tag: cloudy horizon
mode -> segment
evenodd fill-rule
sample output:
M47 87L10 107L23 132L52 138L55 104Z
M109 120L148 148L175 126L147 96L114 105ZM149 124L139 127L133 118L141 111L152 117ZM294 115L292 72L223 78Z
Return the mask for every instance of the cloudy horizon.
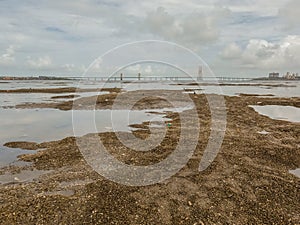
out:
M294 0L246 0L242 1L232 0L188 0L184 2L177 0L130 1L104 0L57 1L33 1L1 0L0 5L1 14L0 59L0 76L7 75L25 76L46 75L69 76L80 76L89 65L98 57L116 46L131 42L145 40L157 40L173 42L190 49L200 56L210 67L217 76L233 76L250 77L265 76L270 72L277 71L282 74L288 72L300 72L299 60L300 56L300 27L298 23L300 12L300 1ZM132 70L153 73L155 66L148 65L143 67L134 65Z

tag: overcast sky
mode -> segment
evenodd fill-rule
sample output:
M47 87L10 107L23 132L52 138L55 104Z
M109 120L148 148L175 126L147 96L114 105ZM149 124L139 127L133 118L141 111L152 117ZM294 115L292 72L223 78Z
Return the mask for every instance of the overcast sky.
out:
M265 76L268 72L277 71L283 73L288 72L300 72L300 0L154 0L148 1L126 0L106 0L48 1L44 0L34 1L0 0L0 75L41 75L80 76L93 60L116 46L130 42L151 39L169 41L186 47L197 53L210 67L217 76ZM133 67L133 71L144 70L141 72L155 73L154 66L148 65L143 68L138 65Z

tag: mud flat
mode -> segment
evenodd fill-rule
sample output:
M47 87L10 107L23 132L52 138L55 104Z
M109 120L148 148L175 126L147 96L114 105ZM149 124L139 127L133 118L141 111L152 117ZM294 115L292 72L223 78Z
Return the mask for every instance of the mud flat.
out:
M111 90L111 94L105 94L96 96L84 97L73 100L61 102L39 103L27 103L21 104L14 106L17 108L24 109L47 108L53 108L62 110L81 109L111 109L115 104L115 100L117 96L121 96L122 100L121 102L118 102L117 109L127 109L127 106L130 105L133 100L134 96L138 96L141 99L144 95L143 101L139 101L135 106L135 109L160 108L168 107L171 105L165 101L163 101L159 98L147 97L149 95L157 96L162 95L163 98L167 98L174 101L180 102L181 100L184 106L184 104L181 91L167 90L155 90L151 91L147 90L143 91L119 92L115 92ZM300 107L300 102L298 97L291 98L284 98L272 97L272 95L260 95L240 94L240 100L247 99L256 99L257 104L262 105L288 105L298 107ZM196 94L190 94L193 95L196 97ZM254 97L259 97L257 99Z
M13 166L3 168L0 173L7 178L10 173L13 182L7 182L0 185L0 220L2 224L160 224L299 224L300 196L300 179L288 172L300 166L300 124L276 120L260 115L248 105L266 105L270 104L300 106L300 99L262 98L253 96L225 97L227 110L227 129L220 152L209 168L202 172L198 171L199 164L209 138L211 123L209 105L204 95L190 94L199 115L200 125L200 137L194 154L185 167L176 174L162 183L149 186L135 187L126 186L112 182L96 173L87 165L76 144L81 139L90 140L89 144L92 149L97 145L93 141L95 136L100 138L109 152L116 158L124 163L136 165L147 165L156 163L167 157L177 146L181 128L179 113L172 112L166 113L172 125L167 128L166 135L160 145L148 152L133 151L122 144L114 133L89 134L83 137L70 137L57 141L42 143L10 142L5 146L35 150L37 154L21 155L20 159L30 163L22 168ZM161 99L148 97L135 104L134 108L164 108L170 105ZM117 93L111 93L102 99L103 95L97 97L97 107L111 108ZM134 126L142 129L133 131L135 136L144 139L150 134L149 123ZM41 171L34 179L22 181L18 175L25 171L27 175L31 170L34 175ZM95 103L95 97L81 99L81 107L90 108L90 103ZM180 102L180 91L165 91L166 96L173 96ZM130 99L142 93L138 91L132 93L120 107L126 107ZM190 115L189 109L181 113ZM193 127L193 123L186 125Z
M132 103L136 98L141 98L144 100L139 101L135 104L133 109L161 108L171 107L170 103L161 99L166 98L172 101L176 101L179 105L185 105L184 98L181 91L155 90L151 91L151 90L136 91L126 92L117 92L110 89L111 93L94 96L86 97L79 98L79 99L61 102L47 103L26 103L17 105L16 108L26 109L39 108L53 108L62 110L81 109L112 109L113 107L117 107L117 109L128 109L128 106L133 104ZM117 95L119 100L117 105L115 102ZM151 97L153 96L161 96L162 98Z
M72 94L71 95L67 95L57 96L52 96L51 99L66 99L71 98L72 99L73 98L80 97L80 95L76 95Z

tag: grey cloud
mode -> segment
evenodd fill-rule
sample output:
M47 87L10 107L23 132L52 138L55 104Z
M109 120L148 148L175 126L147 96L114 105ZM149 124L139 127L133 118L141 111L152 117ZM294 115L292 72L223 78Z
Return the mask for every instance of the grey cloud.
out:
M278 9L282 7L285 3L286 4L287 0L242 0L244 1L238 0L218 0L218 5L220 5L228 7L231 11L236 12L242 12L253 13L259 16L276 16L278 12Z
M166 40L171 41L179 42L179 43L191 46L192 45L199 45L202 43L212 42L217 40L219 38L220 32L219 22L225 18L230 14L230 10L223 8L216 8L208 13L193 13L184 16L180 15L170 15L164 8L160 7L155 11L149 12L145 20L145 27L148 28L148 31Z
M285 28L289 29L297 27L299 28L300 7L300 1L298 0L290 0L285 6L280 9L279 10L279 16L284 20L285 24Z
M297 20L296 14L300 15L298 1L274 0L247 0L243 1L231 0L187 0L183 3L179 0L126 1L110 0L47 1L11 1L0 2L0 25L1 29L0 42L0 54L1 72L6 73L10 67L12 72L17 66L21 72L27 70L36 71L38 67L40 72L59 71L81 74L83 65L87 66L94 59L108 50L120 44L145 39L161 39L177 43L188 47L200 53L202 57L212 62L217 59L224 59L224 64L231 60L230 69L235 66L254 68L264 68L273 66L295 66L300 51L297 42L298 38L292 38L291 33L297 34ZM280 30L280 21L284 21L292 30ZM279 14L280 18L276 17L280 8ZM226 46L220 54L217 53ZM161 5L165 8L156 8ZM15 46L20 46L17 50ZM28 56L32 56L29 61Z

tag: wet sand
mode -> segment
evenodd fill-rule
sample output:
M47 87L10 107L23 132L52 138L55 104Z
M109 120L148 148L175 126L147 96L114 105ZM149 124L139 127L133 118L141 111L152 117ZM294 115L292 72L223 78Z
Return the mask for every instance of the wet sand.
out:
M66 99L70 98L70 99L78 97L80 97L80 95L76 95L72 94L71 95L67 95L57 96L52 96L51 99Z
M37 150L37 154L23 155L19 159L31 163L23 167L12 166L0 170L1 174L13 173L16 178L21 170L34 170L51 171L30 181L20 181L16 179L11 183L0 185L0 221L4 224L167 224L299 224L300 198L300 179L289 173L289 170L299 168L300 162L300 124L276 120L260 115L247 105L286 105L300 107L300 98L269 98L246 96L225 97L227 110L227 126L226 133L220 152L210 167L203 172L198 173L198 166L209 138L211 120L208 103L204 95L191 94L199 114L201 134L194 154L186 166L178 173L162 183L144 187L130 187L114 183L99 175L88 166L77 147L75 136L56 141L43 143L12 142L5 145L9 147ZM154 149L148 152L133 151L123 146L114 133L89 134L83 138L92 140L89 144L93 147L93 137L99 136L111 154L120 161L135 165L149 165L160 161L173 151L177 145L181 127L178 113L168 112L167 116L171 119L171 124L162 143ZM73 101L66 101L57 105L48 104L38 105L26 104L21 107L51 107L63 110L91 108L96 101L96 109L111 108L117 93L84 98ZM170 107L169 103L158 98L146 98L133 106L137 109L145 109ZM134 131L134 135L143 139L149 135L149 122L141 125L132 125L143 129ZM119 108L125 108L136 95L142 95L140 90L131 93ZM165 96L171 97L180 101L180 91L163 91ZM162 90L150 91L155 96L156 91L161 94ZM263 129L269 134L260 134ZM189 110L182 112L189 114Z

